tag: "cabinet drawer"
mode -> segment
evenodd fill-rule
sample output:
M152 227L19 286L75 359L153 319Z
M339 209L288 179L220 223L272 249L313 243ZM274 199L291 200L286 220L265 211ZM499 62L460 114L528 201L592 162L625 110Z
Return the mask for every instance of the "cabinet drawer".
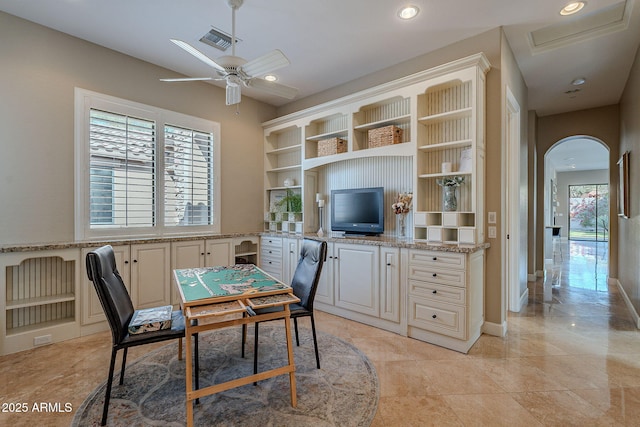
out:
M260 242L261 244L261 248L281 249L282 247L282 238L263 237Z
M454 304L463 305L466 303L466 292L464 288L441 285L435 283L411 280L409 282L409 295L422 297L431 300Z
M411 250L409 262L410 265L435 266L440 266L449 268L464 269L466 257L464 254L449 252L417 250Z
M264 258L282 258L282 248L280 247L275 248L277 247L270 248L272 247L268 247L266 248L262 248L261 251L261 257Z
M465 279L466 275L464 270L456 270L429 266L413 265L409 265L409 279L411 279L440 284L461 287L465 287Z
M409 325L419 328L459 339L466 339L466 316L464 307L440 302L413 296L409 296L409 307L410 313L408 321Z

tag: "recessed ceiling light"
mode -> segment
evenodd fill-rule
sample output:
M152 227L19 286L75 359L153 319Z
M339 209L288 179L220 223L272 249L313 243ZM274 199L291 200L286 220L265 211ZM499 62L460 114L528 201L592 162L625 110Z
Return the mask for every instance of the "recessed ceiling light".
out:
M577 2L572 2L566 5L560 12L561 15L566 16L574 14L578 12L583 9L586 3L585 1L579 1Z
M277 77L274 75L273 75L269 74L271 75L267 75L263 78L268 81L273 82L277 80Z
M397 14L401 19L408 20L413 18L418 15L418 14L420 10L417 6L413 5L408 5L399 9Z
M571 83L572 85L576 86L583 85L585 82L586 84L586 78L582 77L578 78L575 78Z

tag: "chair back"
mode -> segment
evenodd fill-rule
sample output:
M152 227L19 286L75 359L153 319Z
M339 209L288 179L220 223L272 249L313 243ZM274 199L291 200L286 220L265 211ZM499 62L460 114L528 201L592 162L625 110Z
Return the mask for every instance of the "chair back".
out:
M134 313L134 308L131 299L122 279L116 267L115 257L113 249L109 244L88 253L86 257L86 266L88 277L93 283L110 326L114 345L120 344L128 335L128 325Z
M300 253L300 257L291 284L295 295L301 300L300 305L309 311L313 311L313 304L323 265L326 260L327 252L327 242L305 238Z

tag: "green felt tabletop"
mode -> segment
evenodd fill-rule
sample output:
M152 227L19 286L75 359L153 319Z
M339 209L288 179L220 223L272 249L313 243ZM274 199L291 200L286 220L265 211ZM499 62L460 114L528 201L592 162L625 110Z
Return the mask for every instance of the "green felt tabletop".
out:
M290 287L276 280L251 263L238 265L183 269L173 271L185 303L201 300L213 299L222 301L230 299L230 297L258 296L262 294L270 294L282 290L289 290Z

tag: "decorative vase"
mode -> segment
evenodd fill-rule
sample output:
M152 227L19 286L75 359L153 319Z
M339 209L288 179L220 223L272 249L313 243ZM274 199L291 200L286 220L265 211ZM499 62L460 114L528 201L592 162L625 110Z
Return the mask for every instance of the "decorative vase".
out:
M403 214L398 214L398 233L399 237L405 237L406 235L406 226L405 222L406 218L406 214L402 213Z
M453 211L457 211L456 186L443 186L443 211L448 212Z

